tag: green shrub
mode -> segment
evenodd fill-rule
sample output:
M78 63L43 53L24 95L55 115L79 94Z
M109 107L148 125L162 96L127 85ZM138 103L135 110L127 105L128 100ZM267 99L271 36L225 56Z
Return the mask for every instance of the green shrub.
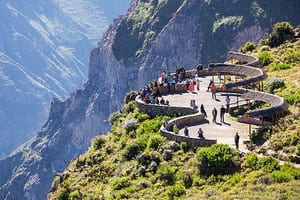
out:
M285 62L290 63L295 63L300 61L300 52L288 52L290 53L286 53L288 54L284 56L284 58Z
M63 187L63 188L60 189L58 193L57 198L59 200L68 200L69 198L69 193L67 189Z
M291 64L281 63L273 65L272 65L269 70L271 72L278 70L290 69L291 68Z
M128 178L126 177L120 177L122 178L117 178L112 184L112 188L115 190L120 190L122 189L130 186L130 182Z
M288 103L292 105L295 104L299 103L300 101L300 89L298 89L293 93L291 93L291 94L284 97L284 98Z
M100 136L96 138L93 143L93 148L96 150L98 150L102 148L106 141L105 138L105 136Z
M159 175L160 180L164 181L165 183L169 185L174 183L174 178L176 171L176 169L175 168L171 166L166 164L167 165L164 165L160 166L157 172Z
M123 153L123 157L128 160L132 160L134 158L141 152L146 148L145 142L142 140L135 140L137 141L133 141L130 145L129 143L125 148Z
M188 188L192 186L193 182L193 180L191 174L189 172L185 172L184 174L183 172L182 179L185 187Z
M181 142L180 144L180 148L185 152L189 151L189 147L187 143L185 142Z
M80 192L77 190L76 190L72 192L71 191L69 199L72 200L81 200L82 198Z
M173 127L173 132L176 134L180 133L179 132L179 130L177 126L175 124Z
M285 172L289 174L295 179L300 179L300 169L296 168L292 165L286 162L280 167L280 171Z
M243 179L243 176L240 174L236 174L234 175L225 183L228 184L231 186L233 186L238 183Z
M256 168L258 160L257 154L253 153L249 153L251 154L247 154L245 157L245 159L242 165L243 167L253 169L251 170L256 170Z
M147 147L148 149L152 149L157 150L162 143L166 140L165 138L159 135L151 135L149 138Z
M242 51L244 53L251 52L258 46L254 43L250 42L246 42L244 45L244 48L243 46Z
M272 57L270 53L265 51L263 52L258 55L258 58L262 61L263 65L267 65L271 63L272 61Z
M293 27L287 22L280 22L282 23L277 23L274 28L268 39L268 42L269 46L274 47L276 47L284 43L285 41L293 39L294 37Z
M271 174L271 175L273 182L277 183L288 182L292 180L293 180L293 176L290 174L286 172L280 171L273 171Z
M136 107L135 105L135 101L132 101L130 102L124 106L123 111L124 112L128 114L131 113L133 113Z
M259 158L257 162L256 169L263 169L271 172L278 169L279 168L279 164L278 161L271 157L267 156L262 156L264 157Z
M267 83L267 85L266 85L269 90L269 92L273 94L275 89L277 89L285 87L285 83L283 79L277 78L270 78Z
M238 166L236 161L237 161L237 151L231 148L227 145L221 144L215 144L210 147L200 148L197 153L198 159L198 167L200 171L201 174L206 175L211 175L228 174L233 172Z
M119 111L112 113L109 118L109 121L111 125L113 125L118 122L119 118L120 119L122 115Z
M137 135L150 134L158 133L159 130L162 125L164 120L169 119L166 117L156 117L156 118L142 122L136 131Z
M177 185L172 186L167 189L167 195L170 200L176 199L176 198L180 197L186 193L185 190L185 188L181 185L179 184L175 184Z

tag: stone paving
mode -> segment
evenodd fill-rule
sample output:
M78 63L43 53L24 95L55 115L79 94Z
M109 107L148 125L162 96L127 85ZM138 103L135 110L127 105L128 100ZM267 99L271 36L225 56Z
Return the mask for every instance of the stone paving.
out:
M200 91L195 90L192 94L191 92L180 94L175 94L162 96L169 101L171 106L177 106L190 107L190 100L195 99L198 107L203 104L208 115L207 122L199 125L188 127L189 131L190 137L197 137L198 128L202 128L204 135L205 139L217 139L217 143L226 144L232 147L235 147L234 138L236 132L238 132L240 136L240 151L247 152L246 146L242 142L249 139L249 125L240 123L232 120L228 114L225 115L225 123L220 123L220 109L223 104L226 108L226 103L225 99L226 97L226 93L217 93L217 100L213 100L211 96L211 92L206 92L208 84L212 77L200 77ZM212 122L212 111L215 106L218 111L217 120L217 124ZM229 94L232 103L236 103L237 99L236 94ZM259 127L251 125L251 131ZM182 128L178 134L183 135L183 129Z

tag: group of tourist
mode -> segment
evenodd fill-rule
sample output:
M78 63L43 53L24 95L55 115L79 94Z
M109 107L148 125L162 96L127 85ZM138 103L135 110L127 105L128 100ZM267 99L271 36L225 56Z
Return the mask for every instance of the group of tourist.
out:
M223 104L220 109L220 121L224 123L225 122L224 118L226 111L226 110ZM213 122L216 123L218 122L216 122L217 118L217 114L218 112L216 108L214 107L213 111L212 109Z

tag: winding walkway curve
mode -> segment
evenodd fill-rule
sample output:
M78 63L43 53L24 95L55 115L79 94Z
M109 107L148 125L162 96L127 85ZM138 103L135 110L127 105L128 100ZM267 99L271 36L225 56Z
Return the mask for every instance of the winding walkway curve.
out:
M247 112L244 116L239 117L238 122L257 125L265 125L271 123L263 120L271 116L277 119L289 108L282 98L271 94L249 89L248 88L259 83L259 88L262 88L260 82L266 79L267 77L266 73L261 69L262 65L260 61L255 57L239 53L230 52L228 56L230 58L247 64L242 65L232 64L210 64L208 70L200 71L198 75L201 76L230 75L243 77L243 79L236 82L228 83L224 83L222 87L218 87L217 91L224 94L235 93L245 100L262 101L270 105L269 107L257 110ZM176 115L182 116L169 121L169 126L176 124L180 130L185 126L191 127L197 124L202 124L207 122L204 116L200 113L198 109L194 109L189 107L179 106L167 106L163 105L147 104L146 105L139 95L136 99L136 104L140 111L148 114L151 116L163 115L172 116ZM165 136L170 140L178 142L186 142L189 146L193 146L197 147L202 146L209 146L218 142L216 139L202 139L195 137L187 137L180 134L176 134L161 127L160 131L161 135ZM157 89L161 95L166 95L186 93L188 89L186 84L178 84L176 85L172 85L170 89L165 86L158 87ZM195 71L188 71L186 74L186 78L190 78Z

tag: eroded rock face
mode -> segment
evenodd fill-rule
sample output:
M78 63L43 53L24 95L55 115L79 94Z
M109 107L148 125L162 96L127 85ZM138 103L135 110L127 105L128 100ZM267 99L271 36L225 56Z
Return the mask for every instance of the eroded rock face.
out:
M141 56L132 58L125 61L116 59L112 47L118 26L132 14L136 8L138 0L134 0L127 15L116 20L106 33L95 49L91 51L88 81L83 88L73 93L69 99L63 102L56 99L52 103L49 119L35 138L25 144L8 157L0 162L0 199L25 199L36 200L45 199L55 173L63 171L70 161L80 154L87 150L95 136L108 130L109 126L108 121L109 114L120 108L125 94L131 90L137 90L149 81L156 79L162 70L168 68L172 70L181 65L192 69L199 62L206 64L210 62L223 61L227 52L231 50L235 50L248 40L258 40L260 36L264 36L264 30L270 29L274 20L267 9L265 18L254 18L250 21L252 11L237 9L241 6L248 6L255 2L266 2L268 1L235 1L231 0L221 1L208 1L190 0L183 3L151 43L142 50ZM291 19L293 12L281 13L282 18L275 19L279 21ZM259 36L252 36L251 31ZM284 5L278 2L277 6ZM247 24L242 21L247 19ZM265 23L260 23L262 19Z

